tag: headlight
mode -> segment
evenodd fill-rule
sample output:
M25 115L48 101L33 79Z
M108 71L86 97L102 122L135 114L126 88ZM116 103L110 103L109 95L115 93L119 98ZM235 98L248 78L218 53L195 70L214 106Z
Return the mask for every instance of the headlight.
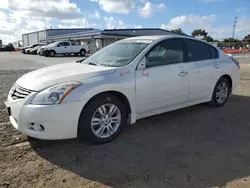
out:
M69 83L65 83L53 86L49 88L44 90L37 94L31 102L31 104L41 105L45 105L60 104L67 95L73 90L77 87L81 85L81 83L77 82L67 82Z

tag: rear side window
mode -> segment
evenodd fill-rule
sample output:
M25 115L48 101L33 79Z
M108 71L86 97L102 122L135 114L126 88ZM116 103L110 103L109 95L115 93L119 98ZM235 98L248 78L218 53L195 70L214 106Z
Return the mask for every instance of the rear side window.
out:
M215 56L216 52L214 51L212 52L211 46L205 43L193 40L185 40L185 42L187 49L187 54L188 60L189 62L196 61L201 61L206 60L213 59L212 56L216 57ZM213 55L211 54L214 53Z
M212 60L213 59L215 59L219 57L218 52L218 50L211 46L208 48L210 48L210 52Z

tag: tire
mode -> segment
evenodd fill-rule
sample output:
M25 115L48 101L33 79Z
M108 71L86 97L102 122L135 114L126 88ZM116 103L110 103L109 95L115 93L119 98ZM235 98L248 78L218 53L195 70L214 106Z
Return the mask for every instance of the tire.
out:
M231 88L231 87L230 83L228 79L224 77L221 77L218 81L214 89L211 101L209 103L210 106L217 107L221 107L225 105L227 101L230 94ZM225 97L220 97L223 95ZM220 94L222 91L222 95ZM222 89L225 88L224 90Z
M49 50L49 55L50 57L54 57L56 54L57 53L53 50L51 50L50 52Z
M85 56L86 55L86 51L87 50L84 49L80 50L80 54L81 56Z
M126 124L127 120L127 110L124 105L117 97L108 95L106 94L102 94L104 95L97 96L92 99L82 111L79 119L78 128L78 137L79 139L91 142L95 144L101 144L114 140L118 135L121 131L123 126ZM115 114L111 115L109 121L108 119L100 121L95 122L96 125L91 125L92 121L94 122L92 118L99 120L104 119L106 117L102 118L101 119L101 114L98 109L102 106L109 107L110 105L110 108L105 108L107 112L108 113L111 108L112 104L113 105L118 109ZM98 136L97 135L98 130L102 130L103 128L102 135ZM113 118L119 121L119 126L117 123L111 122ZM110 130L110 125L112 125L111 131L107 131ZM105 116L109 116L109 115L102 115ZM100 111L104 112L103 110Z

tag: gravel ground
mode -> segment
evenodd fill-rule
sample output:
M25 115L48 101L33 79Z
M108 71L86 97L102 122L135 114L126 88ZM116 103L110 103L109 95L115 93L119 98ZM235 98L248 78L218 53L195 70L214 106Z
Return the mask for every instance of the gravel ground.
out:
M188 187L192 188L211 187L234 187L241 188L250 187L250 130L249 112L250 96L250 68L241 68L241 83L236 95L231 96L228 102L224 107L215 109L204 105L199 105L148 118L138 121L135 125L126 127L121 135L113 142L103 145L92 145L78 141L77 139L61 141L48 141L30 140L24 135L14 130L9 123L3 104L9 90L17 78L30 70L14 71L0 71L0 180L0 187L83 187L96 188L117 187L121 188L134 187L139 188L160 187Z

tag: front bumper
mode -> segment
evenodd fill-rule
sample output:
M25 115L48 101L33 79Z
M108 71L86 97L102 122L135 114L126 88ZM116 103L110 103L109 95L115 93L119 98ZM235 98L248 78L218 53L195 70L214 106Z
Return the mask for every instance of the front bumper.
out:
M27 135L35 138L47 140L77 138L78 121L82 108L80 102L73 102L55 105L35 105L29 104L31 100L27 99L15 101L9 96L7 101L5 102L6 106L10 109L10 116L9 116L11 124L18 130L23 133Z
M30 54L37 54L37 50L33 51L30 51Z

